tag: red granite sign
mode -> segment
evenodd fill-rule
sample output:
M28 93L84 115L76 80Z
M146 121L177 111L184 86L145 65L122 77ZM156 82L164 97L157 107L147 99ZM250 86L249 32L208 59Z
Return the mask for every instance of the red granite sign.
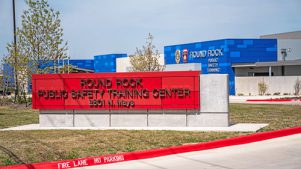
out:
M58 109L62 110L67 109L99 109L103 110L118 109L176 109L180 110L187 109L200 109L199 76L200 72L196 71L187 71L185 72L150 72L128 73L117 73L65 74L51 74L33 75L32 80L33 108L38 109L47 110Z

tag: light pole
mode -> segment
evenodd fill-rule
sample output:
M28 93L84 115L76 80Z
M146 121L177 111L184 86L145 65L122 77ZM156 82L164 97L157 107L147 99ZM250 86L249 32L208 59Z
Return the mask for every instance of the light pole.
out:
M16 33L16 23L15 8L15 0L12 0L13 10L13 27L14 31L13 29L14 33L14 63L15 61L14 66L14 74L15 90L15 99L14 97L15 102L17 101L18 89L19 89L18 84L18 77L16 67L17 69L17 48Z

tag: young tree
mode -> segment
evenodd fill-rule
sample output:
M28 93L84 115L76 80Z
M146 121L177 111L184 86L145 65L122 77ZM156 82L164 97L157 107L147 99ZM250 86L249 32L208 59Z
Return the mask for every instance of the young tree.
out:
M65 65L60 68L58 73L74 73L73 70L73 66L71 65Z
M25 10L22 16L22 26L17 32L17 37L22 49L22 54L26 56L30 61L31 73L42 73L48 71L45 67L49 62L53 62L54 66L58 59L63 59L67 58L67 42L63 44L63 30L61 27L61 21L59 18L60 13L58 11L54 11L48 4L47 0L27 0L26 2L29 8L28 10Z
M261 95L261 96L265 94L268 88L268 85L263 81L259 83L258 82L258 87L259 95Z
M142 49L137 48L136 51L135 55L131 56L130 57L130 63L132 67L131 69L133 69L130 71L137 72L156 71L162 71L164 70L164 66L159 64L159 61L158 61L160 57L158 50L155 50L155 46L153 44L153 36L150 34L149 34L146 41L146 44L142 46Z
M31 75L31 71L29 65L29 58L25 56L22 52L22 46L20 46L20 43L16 43L17 47L16 48L12 42L11 44L7 44L7 50L9 54L5 57L4 57L2 61L3 63L6 67L6 69L9 68L14 70L15 77L7 71L4 76L6 82L10 83L8 82L14 81L14 89L16 92L15 102L18 102L21 98L20 99L20 94L22 94L23 98L27 105L26 96L26 88L25 88L28 84L28 79ZM15 81L16 76L18 79L18 81ZM6 86L9 87L13 87L11 86Z
M294 93L297 97L298 96L301 90L301 81L297 78L294 85Z
M61 27L61 21L59 18L60 13L58 11L54 11L48 4L47 0L26 0L26 4L28 5L28 9L23 12L22 16L21 27L17 28L16 37L17 37L16 48L12 42L7 45L8 55L3 59L4 64L8 64L13 69L14 73L14 79L15 85L16 97L17 99L20 93L19 89L20 87L24 95L26 84L33 73L42 73L49 72L51 63L52 62L54 66L53 70L56 71L55 67L58 59L63 59L67 58L67 41L65 44L62 37L63 35L63 30Z
M15 47L14 43L11 43L7 44L7 50L9 54L5 57L4 57L2 61L3 65L3 70L5 67L4 74L4 80L7 85L6 87L14 87L15 93L15 102L21 98L19 96L20 92L23 93L23 89L19 90L21 86L24 86L24 83L28 81L27 79L28 77L28 69L29 71L28 64L28 58L21 53L21 51L22 47L21 47L19 42L17 42ZM13 74L9 71L13 70ZM14 81L14 84L10 83ZM17 80L14 79L18 78L17 79Z

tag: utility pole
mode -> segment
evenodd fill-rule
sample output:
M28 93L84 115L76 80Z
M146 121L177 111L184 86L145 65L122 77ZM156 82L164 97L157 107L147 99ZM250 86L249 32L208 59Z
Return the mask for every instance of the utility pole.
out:
M17 73L18 73L16 69L17 67L17 48L16 33L16 23L15 8L15 0L12 0L13 10L13 21L14 37L14 63L15 61L14 66L14 74L15 90L15 96L14 100L16 103L17 99L18 91L19 90L18 83L18 77Z

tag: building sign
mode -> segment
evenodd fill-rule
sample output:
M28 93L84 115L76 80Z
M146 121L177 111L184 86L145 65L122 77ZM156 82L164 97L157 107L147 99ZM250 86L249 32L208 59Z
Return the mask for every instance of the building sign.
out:
M220 72L219 61L219 57L223 56L223 50L221 49L216 49L212 50L208 50L194 51L190 52L190 57L195 58L207 58L208 61L207 66L207 72L210 73L218 73Z
M206 50L196 51L192 51L190 52L190 56L193 58L197 58L212 57L216 57L223 56L223 52L222 49L215 49L213 50Z
M181 53L180 50L176 50L175 56L175 60L178 65L180 63L180 59L181 55L180 57Z
M218 59L220 58L214 57L212 58L208 58L207 71L209 73L219 73L220 71L220 69Z
M188 62L188 50L186 49L184 49L182 53L183 62L186 63Z
M32 75L33 93L33 108L46 110L57 109L104 109L108 110L113 109L199 109L199 71L191 71L187 72L155 72L133 73L111 73L89 74L52 74Z

